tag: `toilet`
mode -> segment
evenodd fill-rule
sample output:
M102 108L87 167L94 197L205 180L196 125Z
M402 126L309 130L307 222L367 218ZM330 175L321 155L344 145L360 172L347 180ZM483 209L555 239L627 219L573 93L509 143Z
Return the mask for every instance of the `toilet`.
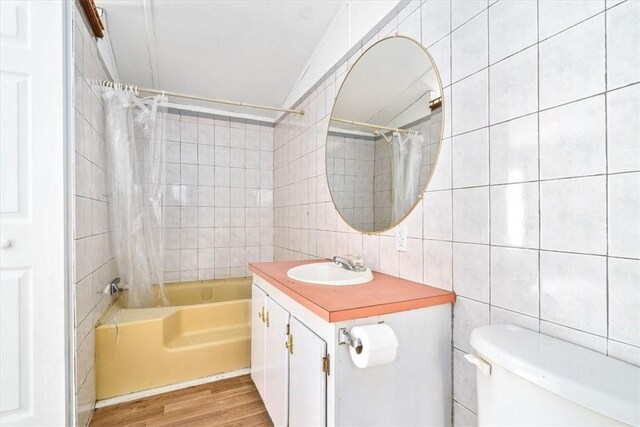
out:
M512 325L492 325L478 328L472 332L470 341L477 354L466 354L467 360L477 366L477 379L478 422L479 426L516 426L533 425L562 426L640 426L640 368L573 344Z

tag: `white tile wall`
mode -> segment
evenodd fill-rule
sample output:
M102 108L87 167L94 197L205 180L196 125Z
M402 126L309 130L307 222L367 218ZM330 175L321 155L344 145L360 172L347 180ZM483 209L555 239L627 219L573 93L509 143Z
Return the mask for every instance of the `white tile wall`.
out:
M538 88L537 73L538 55L537 48L533 46L503 60L492 66L490 76L490 123L494 124L535 112L538 105Z
M605 113L605 96L601 95L547 110L540 113L539 125L540 131L540 179L549 179L602 174L606 172Z
M640 27L638 23L640 19L640 3L632 0L618 6L607 11L607 89L612 89L636 83L640 80L640 53L637 41L640 37Z
M76 405L75 414L78 426L88 426L95 404L95 326L111 302L111 298L101 292L118 274L111 247L107 185L110 173L107 169L104 113L102 101L91 81L109 79L98 57L96 44L84 19L83 12L76 7L73 23L74 78L75 139L75 166L73 170L75 193L73 208L75 268L73 296L74 300L75 352L74 356Z
M491 127L490 162L490 178L491 184L495 184L534 181L538 179L538 114L534 114L508 121Z
M515 0L511 1L498 2L489 9L489 55L491 64L533 45L537 42L537 2L529 0Z
M492 186L490 189L491 205L490 215L491 219L491 243L495 245L532 248L538 248L539 242L539 211L538 186L536 182Z
M545 39L566 29L600 12L604 9L604 2L600 1L584 0L542 0L538 2L540 21L539 26L540 38Z
M464 25L455 30L452 34L452 78L454 82L460 80L488 66L488 27L487 11L484 11L473 18Z
M453 147L452 151L453 183L454 188L478 186L486 186L489 182L489 150L488 129L484 128L479 130L456 136L452 140Z
M489 246L485 245L458 243L453 243L453 290L459 295L479 301L489 303Z
M490 273L491 281L491 305L531 316L539 317L539 257L538 251L534 250L492 246L490 259L491 269Z
M606 176L601 176L546 181L540 182L540 229L541 249L545 249L596 254L606 254L607 248L607 224Z
M453 191L453 241L488 244L489 242L489 186L464 189L458 189Z
M541 251L540 256L540 318L602 336L606 336L607 314L606 299L607 291L606 258L600 256Z
M422 233L422 245L413 244L408 254L394 250L394 229L382 236L358 234L339 219L330 199L324 176L324 147L328 116L335 96L335 83L344 78L345 66L327 75L298 105L313 114L285 117L276 125L274 167L275 259L301 259L333 255L349 241L349 251L362 252L365 262L372 268L456 291L459 295L454 308L454 418L456 426L477 425L474 391L475 375L459 356L472 350L468 341L472 328L492 323L510 323L553 335L640 366L640 323L636 308L640 303L637 291L640 240L638 190L639 155L636 128L640 82L637 42L638 1L610 2L598 1L428 1L411 12L421 15L421 39L430 48L445 84L445 136L433 177L422 200L421 221L408 218L409 233ZM486 56L457 57L479 42L476 50ZM395 31L396 17L391 17L381 34ZM301 168L309 158L316 159L318 168ZM298 240L307 235L303 251Z
M640 170L640 146L637 142L637 137L640 133L640 120L636 120L640 107L640 85L637 84L607 93L607 149L608 169L609 173Z
M584 22L541 42L539 48L540 108L548 108L600 93L605 90L605 24L604 14L600 14ZM554 2L542 1L539 4L549 4ZM588 1L584 3L599 3Z
M608 223L609 245L609 255L633 258L640 258L640 205L640 172L611 175L608 182Z
M640 336L637 332L640 322L640 288L637 283L640 283L640 260L634 259L621 259L620 258L609 258L608 270L609 284L609 338L640 347Z
M168 155L165 218L165 282L174 282L235 277L248 275L247 263L271 260L273 251L273 127L267 123L250 122L209 115L196 116L185 110L179 112L175 110L166 114Z

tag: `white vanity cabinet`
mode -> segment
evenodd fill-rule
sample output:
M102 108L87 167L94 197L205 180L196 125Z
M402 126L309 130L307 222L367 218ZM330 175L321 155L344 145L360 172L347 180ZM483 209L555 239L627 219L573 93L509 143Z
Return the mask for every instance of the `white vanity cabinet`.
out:
M265 399L265 385L266 327L263 323L267 294L254 284L252 287L252 315L251 320L252 324L251 335L251 377L259 393L263 400Z
M286 279L255 273L253 277L252 352L252 376L273 422L277 426L416 425L450 426L452 409L451 346L451 303L443 303L401 311L344 320L327 319L311 293L306 297L299 293L312 288L296 288L295 292L288 291L297 284ZM356 366L351 358L348 344L340 344L340 330L350 331L353 326L375 324L383 322L391 327L396 335L399 345L395 360L388 364L361 369ZM267 263L253 266L256 270L269 268ZM327 287L325 297L335 291Z
M286 346L288 337L289 313L267 296L265 310L265 319L263 323L266 327L265 348L265 376L264 395L263 399L272 420L276 426L287 426L288 412L288 398L289 360Z
M326 424L326 343L270 297L259 287L254 284L252 288L252 348L251 352L252 368L251 375L275 426L297 425L321 426Z
M290 370L289 379L289 426L326 426L326 380L328 365L326 342L301 323L297 318L291 316L290 323L290 336L289 347L290 353L289 366Z

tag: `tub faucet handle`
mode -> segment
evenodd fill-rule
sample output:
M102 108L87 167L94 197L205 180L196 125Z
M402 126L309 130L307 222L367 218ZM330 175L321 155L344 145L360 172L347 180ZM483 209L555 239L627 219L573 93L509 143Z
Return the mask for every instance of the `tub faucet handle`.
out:
M122 291L122 289L118 286L120 283L120 279L121 278L117 277L105 288L106 289L102 292L109 295L113 295Z

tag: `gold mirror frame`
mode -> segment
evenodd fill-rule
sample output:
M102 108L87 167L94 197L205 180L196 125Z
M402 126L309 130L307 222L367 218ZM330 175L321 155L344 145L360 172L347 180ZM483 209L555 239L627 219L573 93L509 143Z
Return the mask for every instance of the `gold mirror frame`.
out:
M393 229L404 221L416 208L423 199L426 191L430 184L437 166L439 159L444 138L445 122L445 104L444 91L439 71L435 61L427 49L419 41L407 36L395 34L395 35L385 37L372 44L363 52L349 69L336 94L327 126L327 133L325 141L325 177L331 199L335 209L338 213L343 222L353 229L361 233L369 235L381 234ZM422 189L412 208L398 221L385 229L372 231L360 230L349 223L343 215L335 202L327 171L327 150L329 135L329 131L336 104L343 87L351 72L362 58L372 49L377 45L387 40L401 38L406 39L420 47L430 61L434 69L440 90L441 104L441 123L440 142L438 146L433 169L426 183Z

